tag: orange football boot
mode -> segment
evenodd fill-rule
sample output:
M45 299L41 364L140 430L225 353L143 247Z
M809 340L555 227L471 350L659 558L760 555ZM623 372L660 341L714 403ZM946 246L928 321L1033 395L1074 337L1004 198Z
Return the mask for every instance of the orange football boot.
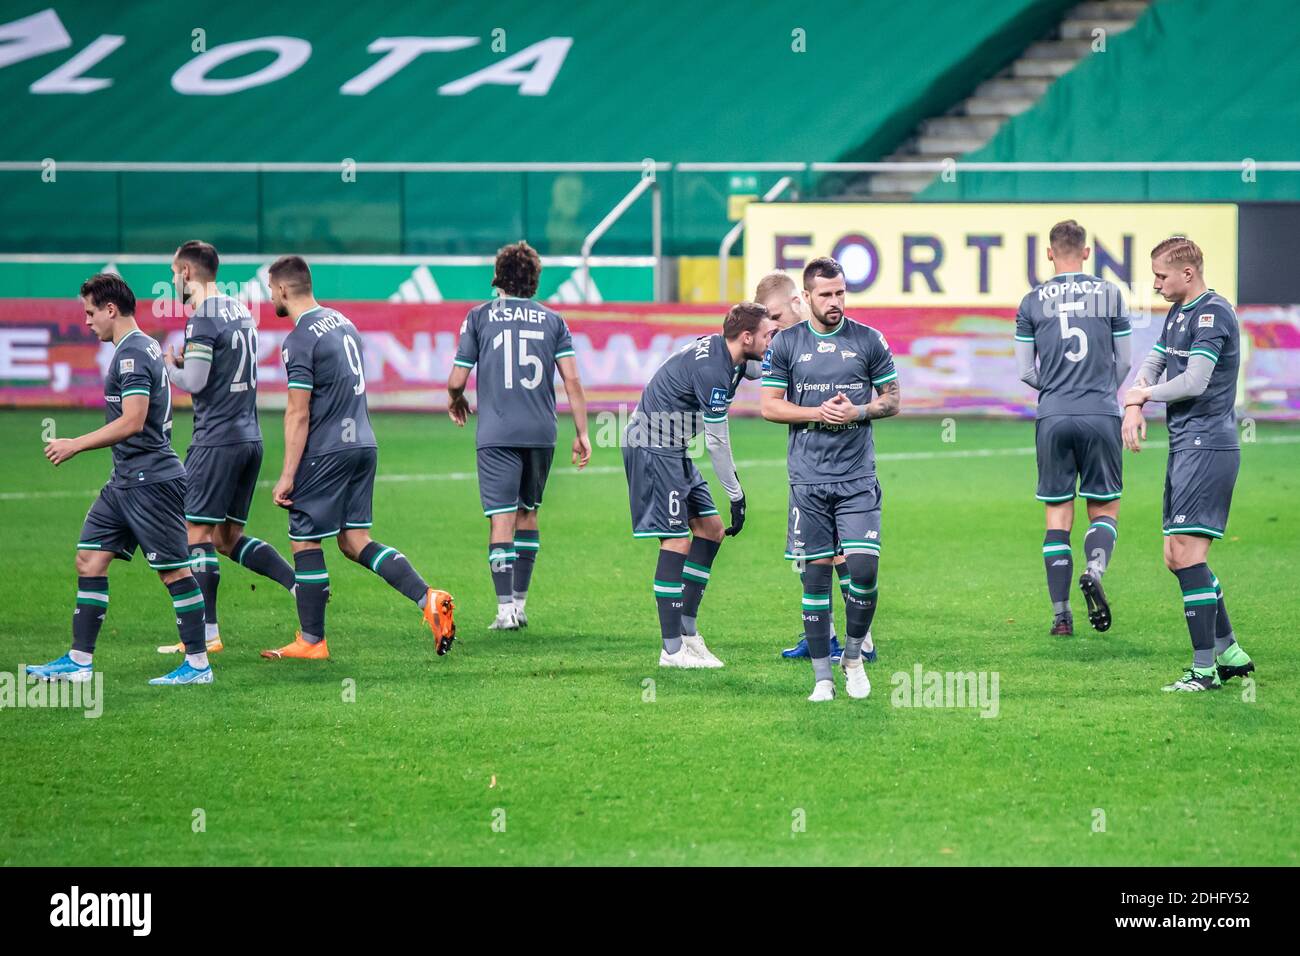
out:
M423 616L425 621L430 627L435 639L435 646L437 655L445 655L450 649L455 638L456 629L453 616L454 604L452 596L446 592L430 587L427 592Z
M326 639L322 638L318 643L312 644L304 641L301 635L301 631L297 631L293 642L280 648L261 651L261 657L270 660L289 658L312 660L326 660L330 658Z

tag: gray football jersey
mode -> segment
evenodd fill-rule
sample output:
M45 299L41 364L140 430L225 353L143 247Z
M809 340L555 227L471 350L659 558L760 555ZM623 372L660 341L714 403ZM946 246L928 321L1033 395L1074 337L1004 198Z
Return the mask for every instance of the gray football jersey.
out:
M688 444L702 428L705 421L722 421L726 416L743 366L735 366L723 335L719 333L701 337L689 342L663 362L646 386L629 420L624 441L631 447L641 447L657 453L683 455Z
M1015 340L1034 343L1038 358L1040 387L1036 418L1070 414L1105 414L1120 417L1114 339L1131 336L1131 322L1121 289L1113 283L1082 273L1065 273L1039 284L1023 298L1016 316Z
M1167 420L1171 451L1194 448L1239 449L1234 410L1240 360L1239 327L1234 307L1213 290L1208 290L1187 305L1171 307L1155 346L1166 358L1166 376L1171 379L1184 372L1191 356L1201 355L1216 363L1205 391L1199 397L1167 404Z
M476 383L477 399L476 446L555 447L557 434L555 376L557 359L575 355L568 327L561 316L535 300L501 297L471 309L463 322L454 364L466 368L478 367Z
M360 447L378 447L369 418L365 394L364 355L361 335L351 321L335 310L317 306L300 315L293 331L283 340L282 355L288 375L288 388L311 391L309 431L304 458Z
M856 405L867 404L872 398L872 390L898 379L891 352L883 334L846 316L833 332L823 334L812 329L809 319L777 333L769 349L762 386L784 388L786 400L804 407L818 406L841 391ZM809 484L845 481L875 475L873 434L870 420L839 425L826 425L819 422L790 424L788 444L788 472L790 484Z
M215 295L201 302L186 327L185 359L205 359L211 362L211 370L205 388L193 394L194 426L191 446L220 446L261 440L256 404L257 332L253 318L243 304L225 295Z
M133 330L118 342L105 378L106 424L121 418L123 400L129 396L143 395L148 397L148 411L142 431L112 446L114 469L109 483L119 488L153 483L185 476L184 467L171 445L172 407L170 384L162 358L162 349L156 341L138 330Z

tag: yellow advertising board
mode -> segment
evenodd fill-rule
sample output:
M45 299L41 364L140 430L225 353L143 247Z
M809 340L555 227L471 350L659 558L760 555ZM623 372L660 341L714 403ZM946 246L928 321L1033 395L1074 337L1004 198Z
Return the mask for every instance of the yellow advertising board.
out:
M849 305L1016 307L1030 287L1052 275L1053 267L1045 255L1052 224L1074 218L1087 230L1091 256L1082 268L1127 288L1132 308L1164 310L1168 305L1153 295L1149 252L1161 239L1186 234L1204 250L1206 282L1235 304L1237 287L1237 208L1230 204L1098 204L752 203L746 209L745 256L746 295L751 295L761 277L778 268L800 282L805 262L822 255L834 256L845 269Z

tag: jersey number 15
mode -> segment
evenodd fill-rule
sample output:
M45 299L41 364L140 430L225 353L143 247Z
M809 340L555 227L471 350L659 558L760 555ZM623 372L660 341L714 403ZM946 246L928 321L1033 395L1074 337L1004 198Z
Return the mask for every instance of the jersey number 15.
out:
M524 388L531 390L537 388L543 376L543 364L540 357L529 353L528 344L530 340L544 340L545 332L534 330L519 330L518 335L518 364L520 369L533 368L532 377L521 377L519 381ZM514 385L515 352L514 331L508 329L500 332L493 338L492 348L504 348L504 388L513 389Z

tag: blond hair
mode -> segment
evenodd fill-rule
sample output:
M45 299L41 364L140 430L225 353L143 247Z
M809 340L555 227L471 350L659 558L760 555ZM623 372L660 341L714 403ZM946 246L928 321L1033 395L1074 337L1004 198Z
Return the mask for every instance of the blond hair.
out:
M1151 259L1167 258L1171 263L1190 265L1199 273L1203 270L1203 252L1197 244L1186 236L1174 236L1162 241L1151 250Z
M779 292L788 289L788 295L793 295L797 289L795 281L785 273L780 271L773 271L764 276L757 285L754 301L760 303L764 302Z

